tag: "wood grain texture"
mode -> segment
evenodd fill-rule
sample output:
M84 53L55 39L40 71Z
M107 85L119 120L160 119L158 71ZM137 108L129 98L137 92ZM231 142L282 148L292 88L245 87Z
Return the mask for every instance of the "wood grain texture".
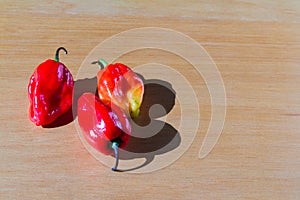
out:
M248 1L188 1L183 4L179 1L98 1L42 1L29 0L25 2L11 1L0 1L0 34L1 38L0 55L1 68L0 75L1 94L0 99L0 137L1 159L0 199L173 199L299 199L300 193L300 65L300 1L268 1L264 0ZM84 58L95 46L105 39L122 31L147 26L170 28L186 34L197 41L206 49L217 65L223 78L227 96L227 112L225 124L221 137L212 152L205 159L198 159L198 153L209 123L211 107L205 82L197 76L184 60L168 53L154 50L135 51L118 59L133 66L154 61L170 66L188 77L199 99L201 114L201 126L192 145L182 157L170 166L155 172L143 174L113 173L90 155L82 145L73 122L65 126L49 129L34 126L28 119L27 85L30 75L39 63L52 56L57 46L65 46L69 51L69 56L63 56L63 61L75 75ZM170 118L175 121L180 117L179 107L175 107Z

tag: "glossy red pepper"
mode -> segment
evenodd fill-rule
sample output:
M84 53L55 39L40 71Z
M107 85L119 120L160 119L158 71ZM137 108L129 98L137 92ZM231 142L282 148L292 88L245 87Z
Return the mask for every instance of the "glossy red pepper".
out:
M91 146L100 152L106 155L111 155L115 154L116 160L115 167L111 169L116 171L118 164L118 147L122 148L126 146L129 140L131 132L131 125L129 120L125 112L113 103L109 102L104 102L92 93L84 93L78 100L78 107L77 112L78 118L78 122L83 132L84 137Z
M42 125L47 125L53 122L60 116L66 112L71 108L72 104L72 97L73 93L74 81L72 76L70 72L63 63L59 62L59 51L63 49L67 55L67 51L63 46L57 49L54 60L49 59L42 63L36 68L34 72L30 78L28 86L28 95L30 103L29 114L31 121L35 123L37 126Z
M111 64L107 65L107 64L104 60L100 59L99 63L104 69L100 70L97 75L98 83L98 92L100 99L110 102L111 100L115 104L122 108L126 113L131 115L133 118L138 116L140 111L140 107L143 99L144 89L144 85L142 79L128 67L126 65L119 63Z

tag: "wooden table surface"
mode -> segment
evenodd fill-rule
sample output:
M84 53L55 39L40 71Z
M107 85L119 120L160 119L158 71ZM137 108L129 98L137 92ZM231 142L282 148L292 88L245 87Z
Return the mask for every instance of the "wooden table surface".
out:
M92 1L38 1L32 0L20 2L4 0L0 2L1 32L0 60L1 64L0 79L1 93L0 110L1 114L0 135L1 160L0 199L192 199L300 199L300 37L300 1L268 1L264 0L246 1L179 1ZM117 59L133 67L154 61L171 67L186 77L194 89L198 99L200 111L200 126L193 142L186 152L175 162L165 168L148 173L114 173L90 154L83 145L80 139L74 122L55 128L36 127L28 118L28 109L27 86L30 75L38 64L48 58L52 58L57 47L64 46L69 50L69 55L61 55L61 59L68 67L75 78L83 61L93 48L106 39L123 31L144 27L159 27L172 29L187 35L203 46L217 65L226 88L227 111L223 131L216 145L209 155L200 160L198 154L209 125L211 114L211 105L210 98L204 79L194 73L193 67L177 56L170 53L154 49L133 51ZM171 124L176 128L180 114L180 106L177 99L174 106L167 116ZM181 130L181 137L188 136L188 130Z

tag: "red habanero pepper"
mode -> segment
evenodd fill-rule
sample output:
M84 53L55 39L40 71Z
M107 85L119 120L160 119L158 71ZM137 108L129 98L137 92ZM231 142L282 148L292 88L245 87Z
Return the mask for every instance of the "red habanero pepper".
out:
M108 65L102 58L98 62L103 69L99 71L97 75L98 83L98 92L100 99L112 102L120 107L128 114L133 118L138 116L140 111L140 107L143 99L144 89L144 85L142 79L128 67L125 65L120 63L110 64Z
M42 63L36 68L34 72L30 78L28 86L28 96L30 103L29 114L30 120L38 126L41 125L46 125L51 123L59 117L70 109L72 105L72 97L73 93L74 81L72 75L65 65L59 61L59 51L63 49L67 55L67 51L63 46L57 49L54 60L49 59Z
M131 125L129 120L125 112L120 108L114 104L110 102L104 102L92 93L84 93L78 100L78 110L77 108L78 122L80 127L83 132L84 137L89 144L98 151L106 155L111 155L115 154L116 159L116 163L112 170L115 171L117 170L118 162L118 148L122 148L126 146L129 140L131 132Z

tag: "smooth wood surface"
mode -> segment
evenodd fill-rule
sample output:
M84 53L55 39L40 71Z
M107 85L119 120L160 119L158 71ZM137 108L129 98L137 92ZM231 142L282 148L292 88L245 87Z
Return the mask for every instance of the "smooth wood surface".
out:
M1 96L0 153L0 199L241 199L300 199L300 193L300 18L300 1L184 1L94 1L21 1L0 1L1 30L0 55L1 68L0 75ZM211 107L209 97L205 83L201 77L195 76L191 67L178 57L165 52L153 50L144 50L133 52L118 59L133 66L155 61L170 66L188 77L199 99L201 114L201 126L193 143L181 158L171 165L161 170L145 174L113 173L89 154L80 141L74 123L51 129L36 127L28 120L27 86L30 75L39 63L52 56L57 47L64 46L69 50L69 55L63 57L63 61L74 75L78 72L79 66L90 51L103 40L122 31L147 26L169 28L184 33L203 45L217 65L223 78L227 96L227 112L225 124L221 137L212 152L203 159L198 159L198 153L209 123ZM181 117L177 103L169 118L175 122Z

